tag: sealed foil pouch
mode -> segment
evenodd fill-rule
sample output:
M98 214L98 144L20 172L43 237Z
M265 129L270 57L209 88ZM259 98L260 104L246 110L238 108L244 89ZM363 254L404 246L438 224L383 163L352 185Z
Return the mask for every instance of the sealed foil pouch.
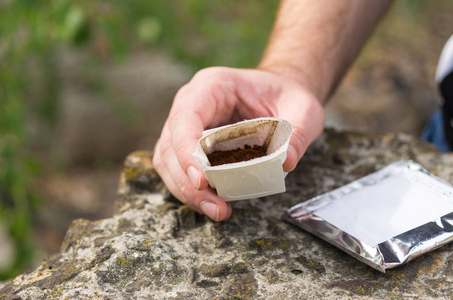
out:
M337 189L292 207L284 214L283 219L313 234L348 253L357 259L382 272L401 265L425 253L440 247L453 240L453 186L434 176L420 165L412 161L398 161L376 172Z

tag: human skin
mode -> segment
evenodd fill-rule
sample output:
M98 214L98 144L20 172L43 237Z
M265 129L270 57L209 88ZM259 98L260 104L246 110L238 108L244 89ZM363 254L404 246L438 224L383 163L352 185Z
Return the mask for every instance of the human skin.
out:
M391 0L282 0L276 22L263 58L257 69L239 69L216 67L204 69L195 74L191 81L178 91L154 153L153 165L173 195L189 207L217 221L228 219L232 212L231 205L222 200L208 185L205 175L192 156L195 147L204 130L248 119L263 117L276 117L286 119L293 125L294 131L291 136L286 160L283 167L286 172L292 171L309 146L322 132L324 125L323 105L335 88L346 70L357 55L365 41L391 3Z

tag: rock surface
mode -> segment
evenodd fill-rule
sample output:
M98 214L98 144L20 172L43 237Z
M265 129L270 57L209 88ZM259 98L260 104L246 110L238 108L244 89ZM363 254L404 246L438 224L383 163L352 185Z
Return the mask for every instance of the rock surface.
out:
M45 260L40 267L0 284L0 299L244 299L339 299L348 298L387 299L396 298L451 299L453 295L453 244L447 245L405 265L382 274L319 239L280 219L284 210L300 202L345 184L401 159L411 159L420 163L435 174L448 182L453 182L453 156L442 154L431 146L403 134L366 134L326 130L322 137L311 147L295 171L287 176L287 193L253 200L233 203L234 213L228 221L214 222L181 205L170 196L152 167L150 152L134 152L127 158L121 180L114 217L93 222L81 219L75 220L67 233L59 253Z

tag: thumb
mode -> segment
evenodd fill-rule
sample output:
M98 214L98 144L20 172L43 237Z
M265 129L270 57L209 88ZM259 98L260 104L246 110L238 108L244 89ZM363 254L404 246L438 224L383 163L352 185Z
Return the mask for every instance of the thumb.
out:
M293 171L296 167L299 161L305 153L309 145L317 139L323 131L324 125L324 114L322 106L314 104L311 108L306 110L295 118L286 119L291 122L294 130L291 135L287 153L287 157L283 165L283 171L288 172Z
M291 135L289 145L287 151L287 157L283 165L283 171L288 172L293 171L297 165L298 162L307 150L309 144L306 133L301 128L293 126L294 131Z

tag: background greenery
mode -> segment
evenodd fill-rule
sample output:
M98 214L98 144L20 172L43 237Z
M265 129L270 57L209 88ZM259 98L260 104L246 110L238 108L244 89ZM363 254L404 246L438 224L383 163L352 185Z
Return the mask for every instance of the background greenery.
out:
M14 262L7 270L0 270L0 279L4 279L23 271L33 263L34 245L32 236L33 212L46 205L46 200L38 196L33 184L43 162L34 150L38 147L46 149L46 139L50 139L60 116L60 86L55 57L60 47L70 47L88 53L87 60L96 65L97 60L120 61L126 59L139 48L161 48L173 56L198 68L214 64L249 67L257 63L271 26L277 1L214 1L210 0L166 1L147 1L141 0L117 1L13 0L0 2L0 221L7 229L14 242L15 256Z
M106 64L119 64L140 51L161 51L196 70L210 65L224 65L234 67L253 67L258 63L267 40L278 4L276 0L221 1L217 0L143 0L115 1L81 0L77 1L61 0L2 0L0 4L0 218L0 225L5 227L13 243L15 253L13 262L0 272L0 281L22 272L36 263L36 248L35 225L36 213L45 208L48 204L37 186L44 168L51 171L56 165L52 154L55 134L61 117L61 78L58 54L62 48L84 53L84 60L91 69L101 68ZM377 32L359 60L358 69L364 72L372 69L382 60L395 54L388 49L405 49L397 52L419 50L414 57L437 57L439 49L449 30L431 19L440 13L444 14L453 8L449 1L399 0L393 10L385 26ZM108 93L109 87L97 72L86 72L86 76L95 93ZM117 117L134 125L134 110L130 111L131 116L124 118L121 112L127 111L127 105L123 105ZM431 35L438 41L436 51L431 51L422 44L430 41ZM406 34L414 31L418 34Z

